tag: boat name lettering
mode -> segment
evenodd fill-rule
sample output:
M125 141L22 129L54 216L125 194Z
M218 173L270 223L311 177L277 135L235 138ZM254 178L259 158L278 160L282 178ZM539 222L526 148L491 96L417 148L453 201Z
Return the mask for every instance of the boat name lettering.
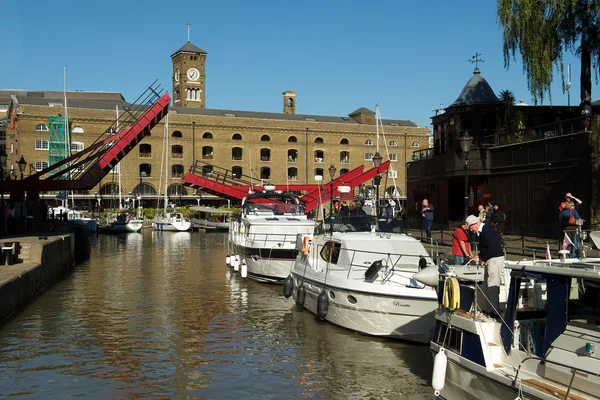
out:
M398 301L394 301L393 304L394 306L399 307L410 307L410 305L408 304L402 303Z

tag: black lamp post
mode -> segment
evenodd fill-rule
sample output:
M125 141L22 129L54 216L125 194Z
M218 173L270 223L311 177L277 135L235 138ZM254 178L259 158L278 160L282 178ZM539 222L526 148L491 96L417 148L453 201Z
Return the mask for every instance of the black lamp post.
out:
M24 215L24 191L23 182L24 174L27 164L27 163L22 155L19 161L17 162L21 177L21 195L20 216L21 220L20 222L22 228L24 225L23 221Z
M381 180L381 177L379 173L379 169L381 165L382 159L382 157L379 152L376 152L374 156L372 158L374 165L376 169L376 175L374 179L374 184L376 187L376 205L375 207L376 215L378 218L380 214L379 209L379 188Z
M333 212L333 180L335 176L336 168L332 163L328 169L330 177L330 199L329 220L329 224L330 232L332 235L333 231L333 222L332 218Z
M3 208L6 207L4 203L4 189L3 185L5 172L5 165L7 158L7 154L4 149L5 148L0 148L0 196L1 206L0 210L2 213L0 216L1 221L0 226L0 236L7 236L7 228L6 223L7 223Z
M465 183L464 190L464 218L468 217L468 156L471 149L472 143L472 138L467 131L463 136L459 138L461 149L464 156L464 179Z

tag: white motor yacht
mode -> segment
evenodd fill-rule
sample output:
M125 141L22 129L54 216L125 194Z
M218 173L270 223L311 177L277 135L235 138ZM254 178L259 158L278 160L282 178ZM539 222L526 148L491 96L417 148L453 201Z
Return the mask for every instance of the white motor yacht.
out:
M376 218L372 216L358 215L343 217L334 223L330 231L299 237L297 245L299 250L291 276L284 284L284 296L292 295L297 304L317 315L321 319L366 334L403 339L424 343L429 343L435 322L434 313L437 307L436 290L412 280L413 275L421 268L435 264L420 240L404 234L378 231Z
M274 192L268 185L265 192L248 194L242 201L242 213L240 217L232 220L229 231L229 256L230 262L236 269L241 268L242 276L247 276L256 280L266 282L282 282L290 273L296 257L296 235L312 235L315 225L314 221L308 219L304 212L304 208L295 195Z

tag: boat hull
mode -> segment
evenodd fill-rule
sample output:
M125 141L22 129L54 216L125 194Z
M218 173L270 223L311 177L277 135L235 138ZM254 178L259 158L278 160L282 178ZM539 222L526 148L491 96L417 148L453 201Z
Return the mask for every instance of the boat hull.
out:
M90 230L88 231L94 233L98 231L98 224L97 220L89 218L84 218L80 219L69 219L68 222L81 226L87 227Z
M125 223L120 222L116 222L105 226L98 227L98 231L102 233L133 233L138 232L142 229L143 225L143 220L132 220Z
M345 289L313 280L293 272L294 282L293 300L297 302L298 286L303 283L305 290L305 296L303 307L317 316L318 299L319 295L324 289L328 296L328 310L325 320L345 328L370 335L388 337L429 344L435 323L434 311L437 307L437 300L402 296L395 296L370 292L363 292Z
M235 255L240 255L242 260L246 262L247 267L248 277L262 282L281 283L290 273L293 267L295 261L296 249L258 248L234 244L232 246Z

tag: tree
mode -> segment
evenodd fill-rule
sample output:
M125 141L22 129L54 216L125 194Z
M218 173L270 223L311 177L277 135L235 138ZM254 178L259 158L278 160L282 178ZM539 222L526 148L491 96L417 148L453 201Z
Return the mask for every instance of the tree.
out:
M498 96L504 108L504 112L502 124L500 128L501 133L511 135L516 137L524 135L525 121L525 116L518 106L515 106L515 97L512 91L508 90L502 90Z
M503 49L505 68L509 67L511 58L516 60L516 52L519 52L523 62L523 69L528 81L528 88L535 101L543 100L546 92L551 99L550 87L553 80L553 67L560 69L564 93L566 89L564 75L563 54L569 50L581 59L580 92L581 101L590 102L592 85L591 76L592 68L597 72L600 68L600 0L498 0L497 13L498 21L503 31Z

